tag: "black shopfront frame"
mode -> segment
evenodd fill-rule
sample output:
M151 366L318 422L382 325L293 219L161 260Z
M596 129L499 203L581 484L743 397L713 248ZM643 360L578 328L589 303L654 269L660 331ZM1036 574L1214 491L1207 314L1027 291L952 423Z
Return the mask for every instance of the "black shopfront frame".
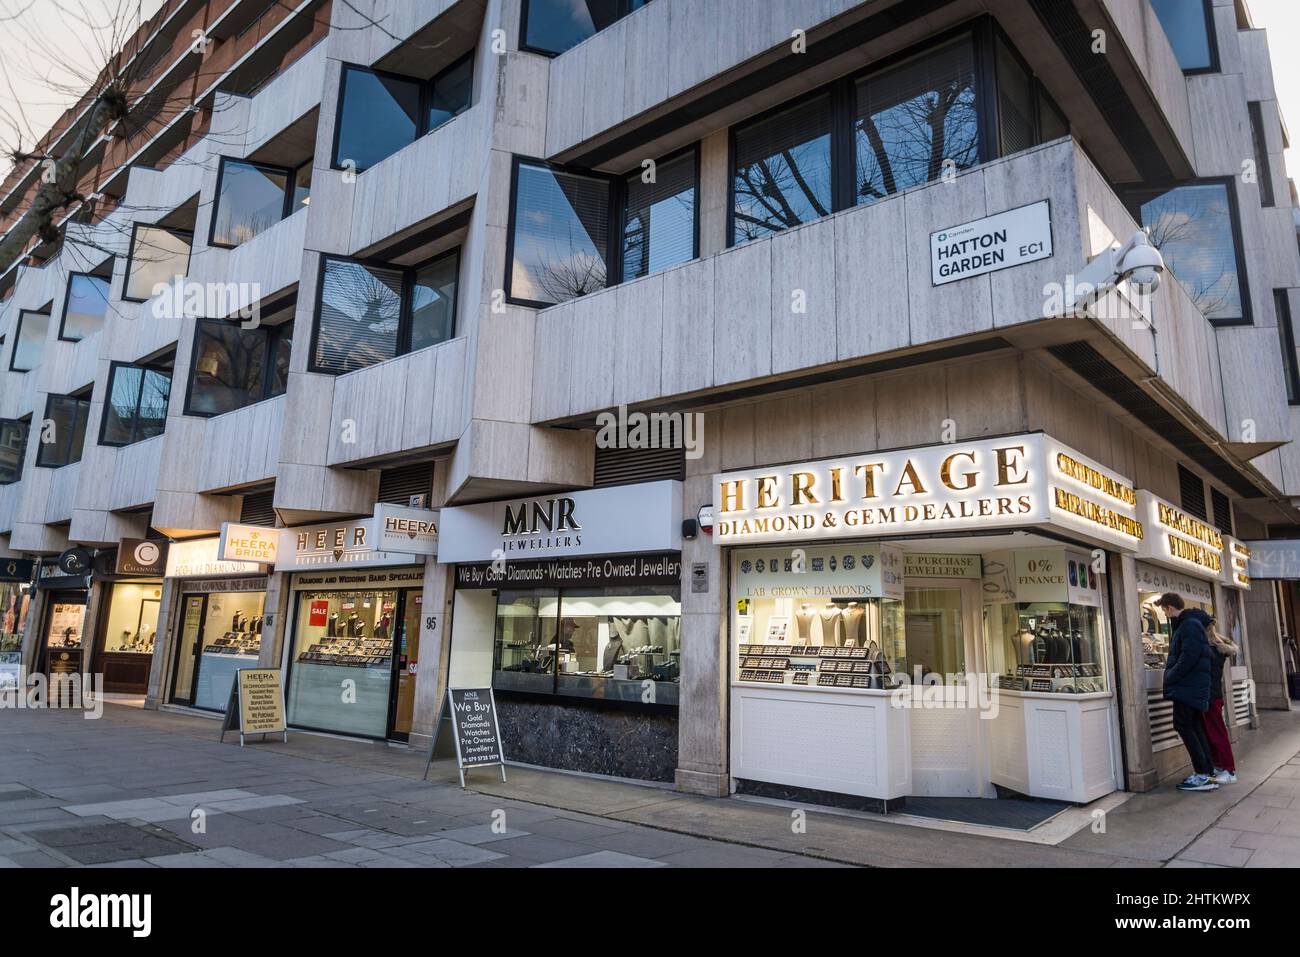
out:
M262 594L265 605L266 588L244 590L233 588L225 590L186 591L183 586L179 589L178 608L171 630L176 637L168 689L168 699L171 703L211 713L222 713L225 706L225 700L218 708L208 708L196 703L198 683L202 664L202 653L207 623L208 604L212 595L229 594ZM199 623L192 652L194 665L190 675L190 693L188 698L179 698L176 687L179 676L181 662L186 655L181 645L183 637L187 602L200 598Z

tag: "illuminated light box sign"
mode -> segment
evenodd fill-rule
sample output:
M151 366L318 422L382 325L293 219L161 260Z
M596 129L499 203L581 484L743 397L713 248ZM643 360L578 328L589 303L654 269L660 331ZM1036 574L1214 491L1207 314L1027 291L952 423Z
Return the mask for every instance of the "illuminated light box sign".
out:
M943 554L907 553L905 557L905 576L915 578L947 578L980 579L982 572L981 554Z
M1188 571L1215 579L1222 578L1224 561L1224 540L1221 533L1205 522L1188 514L1176 506L1146 490L1138 490L1138 511L1143 515L1148 531L1137 554L1144 560Z
M1039 432L1005 438L955 443L719 474L715 476L715 540L722 545L942 533L992 528L1049 525L1067 528L1092 541L1132 552L1143 537L1143 526L1137 515L1136 497L1131 482Z
M1041 602L1064 603L1100 607L1100 580L1092 564L1092 555L1073 549L1049 547L1049 548L1015 550L1012 562L1014 569L1014 600L1018 602Z
M850 545L744 549L736 554L736 596L744 598L809 598L814 599L903 598L904 557L901 549L881 542L855 546Z
M1245 543L1230 536L1224 535L1224 561L1221 581L1225 586L1250 591L1251 581L1249 569L1251 558L1251 550Z
M275 528L223 522L219 539L218 560L253 562L260 564L272 564L276 563L279 532Z
M173 542L168 549L166 560L166 578L223 577L264 574L266 569L261 564L254 562L222 559L219 555L220 543L219 537Z

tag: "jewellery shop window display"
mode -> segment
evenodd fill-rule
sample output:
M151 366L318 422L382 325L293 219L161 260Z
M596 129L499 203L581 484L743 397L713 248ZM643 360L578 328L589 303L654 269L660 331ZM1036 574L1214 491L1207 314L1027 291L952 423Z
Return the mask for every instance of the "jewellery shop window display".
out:
M1156 602L1165 592L1176 592L1182 596L1187 608L1197 608L1216 618L1212 584L1143 562L1137 562L1137 570L1144 665L1147 671L1164 674L1173 629L1164 613L1156 606Z
M297 607L288 704L290 724L300 727L374 738L388 737L393 686L394 646L411 607L421 600L421 588L380 587L351 590L299 590L296 596Z
M1002 690L1065 694L1089 694L1109 691L1104 644L1101 602L1102 582L1089 553L1060 548L1048 548L986 554L983 577L985 638L990 679Z
M0 581L0 652L0 692L18 688L22 645L31 599L31 585L26 582Z
M230 690L238 670L258 666L264 622L265 581L254 582L256 590L184 594L182 600L179 652L177 656L172 700L205 710L224 711L229 699Z
M903 559L901 551L887 545L848 545L836 547L742 549L735 554L735 679L738 683L813 689L886 690L896 686L907 667L903 595Z
M146 694L157 635L162 585L158 582L124 582L112 584L96 667L104 674L104 687L107 692L129 694Z
M644 586L627 585L599 588L500 590L497 595L493 686L497 689L611 700L644 701L647 680L655 683L654 703L672 705L678 702L677 687L680 676L680 588L666 585Z

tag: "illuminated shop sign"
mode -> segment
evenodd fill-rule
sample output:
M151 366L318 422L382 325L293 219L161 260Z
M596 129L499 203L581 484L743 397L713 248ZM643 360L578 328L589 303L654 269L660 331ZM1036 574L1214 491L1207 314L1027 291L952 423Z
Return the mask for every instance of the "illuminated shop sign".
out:
M858 598L903 598L904 582L904 554L897 546L880 543L871 544L747 549L736 553L735 597L756 599L796 597L828 600Z
M1171 503L1145 490L1138 490L1138 507L1150 531L1139 550L1139 556L1149 561L1187 570L1214 578L1221 578L1223 573L1224 539L1220 532L1201 520L1189 515Z
M948 532L997 527L1052 525L1068 528L1091 540L1130 551L1143 539L1143 525L1137 514L1137 497L1130 481L1043 434L1034 433L998 439L955 443L715 475L715 539L720 545Z
M1251 550L1243 541L1224 535L1224 557L1222 583L1226 586L1248 591L1251 586L1249 570Z

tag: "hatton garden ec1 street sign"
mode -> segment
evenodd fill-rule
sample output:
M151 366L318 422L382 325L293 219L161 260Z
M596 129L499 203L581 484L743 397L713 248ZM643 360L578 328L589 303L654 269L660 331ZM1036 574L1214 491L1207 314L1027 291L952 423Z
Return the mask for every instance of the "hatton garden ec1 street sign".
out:
M1051 257L1053 253L1049 202L1045 200L964 224L931 233L932 284L936 286Z
M943 533L1000 527L1056 526L1095 543L1132 552L1143 539L1144 527L1138 513L1137 494L1130 481L1040 432L997 439L956 443L719 474L715 478L715 542L726 545Z

